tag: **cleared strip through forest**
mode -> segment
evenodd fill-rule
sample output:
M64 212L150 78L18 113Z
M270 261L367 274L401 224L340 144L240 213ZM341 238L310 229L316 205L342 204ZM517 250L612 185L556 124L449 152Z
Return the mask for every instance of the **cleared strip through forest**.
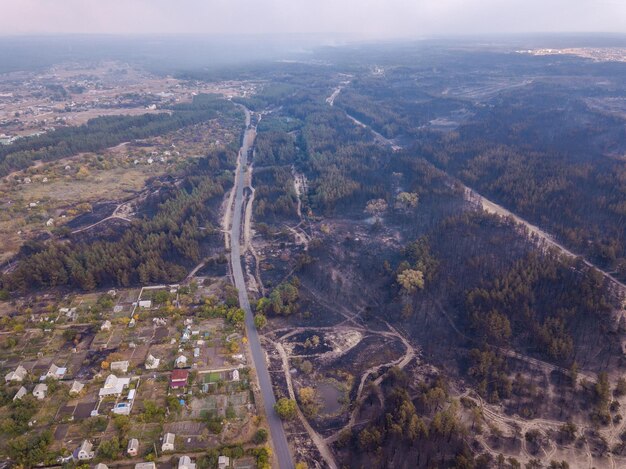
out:
M504 217L508 217L512 219L517 223L524 226L528 231L529 236L535 236L540 240L560 251L565 256L576 259L581 259L584 264L599 271L602 275L610 281L624 294L626 294L626 285L607 272L583 257L573 252L557 241L550 235L537 226L532 224L514 213L488 199L467 186L463 185L467 200L475 202L486 212Z
M573 252L557 241L548 233L507 209L485 197L448 174L448 176L454 179L463 187L466 199L479 205L485 212L496 215L513 219L516 223L525 227L529 236L534 239L555 248L566 256L575 259L581 259L584 264L598 271L615 286L621 296L626 296L626 284L620 281L613 276L584 257ZM367 128L374 133L376 143L387 146L395 152L399 149L398 145L393 141L383 136L374 130L368 125L357 119L344 111L346 116L356 124L362 127ZM332 104L329 102L330 98L326 100L332 106L342 88L338 87L333 91L332 98Z

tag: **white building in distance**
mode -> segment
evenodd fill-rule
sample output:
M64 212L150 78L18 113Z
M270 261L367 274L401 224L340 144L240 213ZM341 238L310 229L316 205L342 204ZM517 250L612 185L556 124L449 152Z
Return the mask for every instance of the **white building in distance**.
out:
M57 379L63 379L64 377L67 372L67 368L63 367L58 367L56 364L52 363L48 371L41 379L42 381L48 378Z
M84 384L79 382L79 381L74 380L70 388L69 393L71 395L76 395L80 393L84 387Z
M5 381L8 382L22 382L26 376L27 372L25 368L21 365L19 365L16 369L16 370L8 373L5 377Z
M113 374L110 374L107 378L103 387L99 391L99 395L101 398L107 396L114 395L118 396L122 394L123 390L128 386L130 382L130 378L119 378Z
M129 361L124 360L126 361L116 361L111 363L110 366L110 370L113 371L118 371L123 373L127 373L129 366Z
M221 469L225 469L229 467L230 465L230 458L226 456L221 455L218 459L218 468Z
M183 455L179 460L178 465L178 469L196 469L196 464L192 462L191 458L189 456Z
M145 362L145 369L148 370L152 370L157 369L160 365L160 359L159 359L155 357L151 354L149 354Z
M175 435L174 433L166 433L163 439L162 448L161 448L163 452L170 451L174 451Z
M47 392L48 388L47 384L43 383L38 383L35 387L33 391L33 396L34 396L39 400L41 400L45 399Z
M17 392L14 397L13 400L14 401L19 400L27 394L27 391L25 387L23 385Z
M95 454L93 450L93 445L89 440L84 440L81 445L77 450L76 455L76 459L81 460L79 461L89 460L93 458Z
M139 447L139 443L138 439L134 438L133 438L129 440L129 441L127 449L127 454L130 456L137 456Z

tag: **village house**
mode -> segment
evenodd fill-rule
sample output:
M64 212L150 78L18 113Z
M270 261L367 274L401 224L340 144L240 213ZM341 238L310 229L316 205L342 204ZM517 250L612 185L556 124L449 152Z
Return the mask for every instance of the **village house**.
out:
M155 357L151 354L150 353L146 359L145 364L145 366L144 364L146 370L151 370L158 369L161 360Z
M113 374L110 374L107 378L103 387L99 391L99 395L101 398L106 396L115 395L119 396L123 393L124 388L128 386L130 382L130 378L119 378Z
M32 394L39 400L41 400L45 399L47 392L48 388L47 384L43 383L38 383L35 387Z
M138 439L134 438L133 438L129 440L129 441L127 449L127 454L132 457L137 456L139 447L139 443Z
M93 459L95 453L93 450L93 445L89 440L84 440L79 448L75 451L74 458L77 460L81 461Z
M178 368L183 368L187 366L187 359L184 355L180 355L175 361L175 366Z
M191 458L189 456L183 455L179 460L178 465L178 469L196 469L196 464L192 462Z
M27 394L27 391L25 387L23 385L17 392L14 397L13 400L14 401L19 400Z
M170 377L170 387L174 389L184 388L187 384L188 376L189 374L187 370L173 370Z
M129 361L115 361L110 364L110 370L113 371L118 371L125 374L128 370L129 366Z
M74 380L70 388L69 393L71 395L76 395L80 393L84 387L84 384L79 382L79 381Z
M174 451L175 435L176 434L170 433L166 433L163 438L163 441L161 449L163 452L170 451Z
M101 326L101 330L104 331L108 331L111 329L112 325L110 320L105 320Z
M59 367L53 363L52 363L47 373L41 377L42 381L48 378L57 379L63 379L67 371L67 368L63 367Z
M225 469L230 467L230 458L226 456L220 455L218 459L218 468L221 469Z
M239 372L236 368L232 373L232 381L240 381Z
M19 365L16 369L15 371L10 372L5 376L5 380L7 383L10 382L22 382L26 376L27 372L25 368L21 365Z
M152 307L152 301L150 300L140 300L138 304L140 308L148 309Z

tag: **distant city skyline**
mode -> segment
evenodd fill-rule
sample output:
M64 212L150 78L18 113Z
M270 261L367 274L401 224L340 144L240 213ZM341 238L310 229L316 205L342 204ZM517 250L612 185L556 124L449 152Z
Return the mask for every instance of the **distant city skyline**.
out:
M119 34L310 34L345 35L365 39L396 39L455 34L480 34L554 32L601 32L626 33L626 1L615 0L300 0L47 0L0 0L0 35L72 33Z

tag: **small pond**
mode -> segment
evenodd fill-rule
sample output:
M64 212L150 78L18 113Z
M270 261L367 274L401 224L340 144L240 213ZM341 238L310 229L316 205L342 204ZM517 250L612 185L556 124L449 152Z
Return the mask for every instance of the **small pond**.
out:
M317 385L317 392L322 404L322 409L320 413L326 415L332 415L337 413L342 409L342 405L339 401L342 396L342 392L335 384L324 382Z

